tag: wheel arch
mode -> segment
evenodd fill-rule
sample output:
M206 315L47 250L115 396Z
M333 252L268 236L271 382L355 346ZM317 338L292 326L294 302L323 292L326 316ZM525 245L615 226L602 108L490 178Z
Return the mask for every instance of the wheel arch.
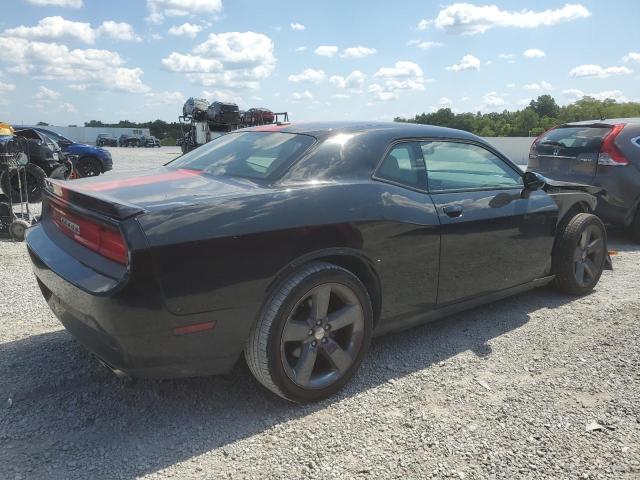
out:
M340 247L342 248L327 248L311 252L297 258L292 261L284 267L280 269L268 286L267 293L269 294L286 278L294 271L309 263L316 261L320 261L328 263L344 268L356 276L363 284L367 290L371 300L374 317L374 329L380 318L382 299L382 292L380 279L372 261L361 251L355 249Z

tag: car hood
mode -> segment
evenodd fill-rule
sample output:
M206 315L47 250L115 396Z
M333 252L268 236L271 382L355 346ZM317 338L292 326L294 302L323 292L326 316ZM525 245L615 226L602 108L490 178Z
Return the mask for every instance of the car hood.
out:
M196 170L174 169L163 167L155 170L86 178L63 182L56 182L60 187L68 191L66 197L73 197L72 203L89 208L96 203L92 199L111 205L115 217L121 217L145 211L154 211L179 207L217 199L232 198L255 194L266 189L246 180L223 177L214 177Z

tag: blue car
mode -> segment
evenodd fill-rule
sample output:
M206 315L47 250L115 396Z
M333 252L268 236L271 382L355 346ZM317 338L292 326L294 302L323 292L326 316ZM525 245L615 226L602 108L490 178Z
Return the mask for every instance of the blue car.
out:
M110 152L105 149L85 144L76 143L59 134L52 131L40 128L33 128L58 143L63 152L69 155L74 155L78 157L76 169L79 176L84 177L96 176L113 168L112 158Z

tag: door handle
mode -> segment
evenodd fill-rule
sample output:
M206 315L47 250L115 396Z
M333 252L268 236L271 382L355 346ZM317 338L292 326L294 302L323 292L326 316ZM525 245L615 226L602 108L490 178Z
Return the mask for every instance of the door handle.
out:
M460 205L447 205L443 207L443 212L448 216L452 218L456 218L461 216L463 212L463 207Z

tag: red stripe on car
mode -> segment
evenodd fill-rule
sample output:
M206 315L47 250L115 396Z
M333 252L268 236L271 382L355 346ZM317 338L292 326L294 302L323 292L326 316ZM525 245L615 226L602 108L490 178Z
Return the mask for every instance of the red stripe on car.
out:
M101 191L110 190L114 189L152 184L177 180L200 175L202 172L198 170L179 169L174 171L153 175L146 175L127 179L97 182L93 184L86 184L75 188L84 189L82 190Z

